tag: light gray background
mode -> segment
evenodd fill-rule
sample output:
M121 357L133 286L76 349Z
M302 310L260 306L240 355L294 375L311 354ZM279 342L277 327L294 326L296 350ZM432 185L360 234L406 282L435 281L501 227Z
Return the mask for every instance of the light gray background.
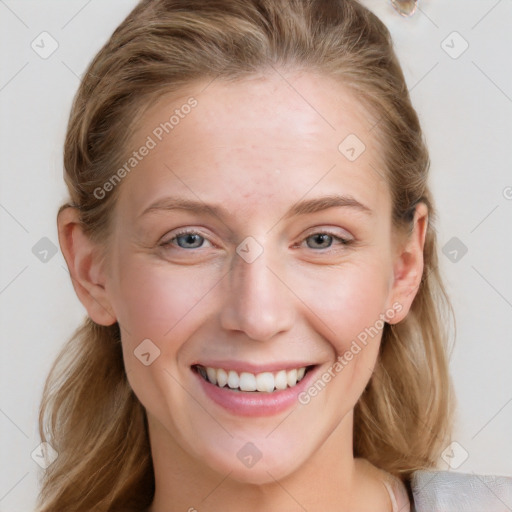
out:
M365 0L392 31L414 103L420 115L431 151L432 165L431 181L439 211L438 232L442 248L455 236L457 246L447 246L448 257L441 254L441 265L457 314L457 335L451 365L458 398L456 445L447 449L445 457L454 471L512 475L512 373L509 368L512 360L512 174L511 170L512 102L512 0L420 0L420 10L409 20L398 15L387 0ZM1 237L0 310L1 319L0 392L0 512L19 512L33 509L41 470L30 455L38 447L37 413L43 382L56 353L82 319L84 310L75 295L60 251L43 263L32 250L43 237L58 245L55 221L58 206L67 198L62 176L62 147L71 101L86 65L136 1L62 0L28 1L0 0L0 219ZM59 45L55 52L44 60L32 48L30 43L39 44L39 52L51 50L51 39L39 35L46 30ZM440 468L449 468L447 462L440 461ZM461 243L468 248L462 258Z

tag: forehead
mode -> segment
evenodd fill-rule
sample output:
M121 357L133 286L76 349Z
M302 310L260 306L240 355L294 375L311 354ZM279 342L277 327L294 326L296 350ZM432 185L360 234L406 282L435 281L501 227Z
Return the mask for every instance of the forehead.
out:
M312 197L329 193L350 194L382 211L389 210L389 197L380 155L379 143L372 132L375 120L357 100L355 94L331 78L308 73L286 73L275 71L265 75L229 82L218 80L197 82L178 94L165 94L149 108L138 124L131 141L129 153L145 145L153 146L122 183L124 190L121 196L133 212L142 210L149 200L158 199L167 192L207 201L227 202L240 213L254 204L262 208L296 201L307 194Z

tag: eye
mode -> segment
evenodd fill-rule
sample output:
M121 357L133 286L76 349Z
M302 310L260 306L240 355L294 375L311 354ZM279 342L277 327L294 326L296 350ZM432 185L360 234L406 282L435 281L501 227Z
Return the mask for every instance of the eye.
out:
M180 249L197 249L202 248L204 243L207 242L206 238L197 232L192 230L188 231L182 231L177 233L171 238L161 243L164 247L177 245Z
M352 240L346 239L328 232L319 232L311 235L305 238L306 243L309 248L316 249L327 249L332 248L333 242L337 241L341 245L349 245Z

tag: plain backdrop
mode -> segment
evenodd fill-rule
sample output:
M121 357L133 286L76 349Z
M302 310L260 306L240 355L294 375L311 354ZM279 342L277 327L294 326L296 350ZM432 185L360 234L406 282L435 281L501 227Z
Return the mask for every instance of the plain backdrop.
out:
M368 0L363 2L380 16L392 32L414 104L420 116L431 152L431 183L438 206L441 267L456 310L457 326L455 347L450 361L458 399L455 445L448 447L439 467L459 472L512 475L512 263L512 163L511 148L512 126L512 0L420 0L420 10L411 18L400 17L387 0ZM56 211L67 197L62 176L62 147L70 105L85 67L136 2L132 0L62 0L28 1L0 0L0 221L1 234L0 313L1 317L0 390L0 512L25 512L33 509L38 489L38 477L43 471L31 457L38 446L37 413L44 379L57 352L86 314L74 293L57 240Z

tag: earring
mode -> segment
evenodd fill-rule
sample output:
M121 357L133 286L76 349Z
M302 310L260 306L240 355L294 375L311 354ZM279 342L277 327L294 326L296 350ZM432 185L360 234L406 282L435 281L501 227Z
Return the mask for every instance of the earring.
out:
M412 16L415 12L417 8L419 0L391 0L392 5L397 11L400 14L407 17Z

